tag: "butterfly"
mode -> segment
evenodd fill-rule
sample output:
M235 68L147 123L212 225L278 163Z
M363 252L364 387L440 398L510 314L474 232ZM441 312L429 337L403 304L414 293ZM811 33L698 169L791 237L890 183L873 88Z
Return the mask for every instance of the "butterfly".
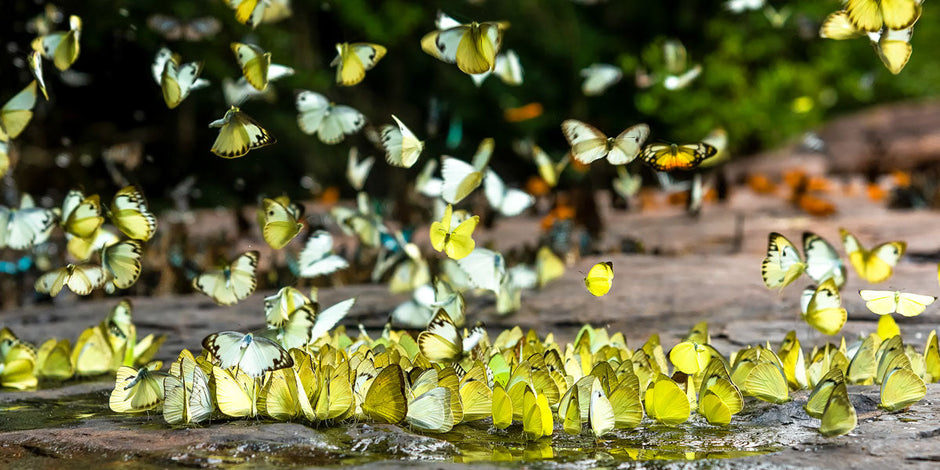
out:
M658 143L650 144L644 147L642 153L642 160L654 169L658 171L689 170L697 167L700 163L716 154L717 150L712 146L706 143L701 143L679 145Z
M34 370L36 366L36 355L31 345L17 339L11 334L7 337L0 337L0 387L7 387L22 390L35 387L38 381ZM5 327L2 332L10 332Z
M435 250L445 252L448 257L457 260L464 258L472 252L476 245L471 235L479 222L479 216L473 216L460 222L455 228L452 223L453 208L449 203L441 220L432 222L430 229L430 238L432 246Z
M266 52L257 45L232 42L230 47L235 56L242 70L243 77L258 91L264 91L268 84L268 76L271 65L271 52Z
M73 15L69 17L69 23L70 29L66 32L56 32L43 35L34 39L31 46L34 50L40 52L45 59L52 60L56 68L61 71L68 70L77 59L80 51L79 39L82 27L82 21L80 17Z
M316 133L321 142L328 144L334 144L344 141L345 135L357 132L366 124L364 115L350 106L336 105L326 99L323 95L310 91L302 91L297 95L296 106L299 113L297 118L299 126L304 133L312 135Z
M856 28L852 23L846 10L839 10L828 15L824 20L820 28L819 34L821 38L840 40L850 39L862 36L864 33Z
M436 30L425 35L421 40L422 50L432 56L447 63L456 63L460 70L470 75L493 71L496 65L496 57L501 46L503 33L509 26L509 22L472 22L468 24L446 24L447 28Z
M923 399L926 394L926 386L920 376L916 374L908 368L895 368L886 374L881 386L881 399L879 407L891 412L898 411L903 409Z
M253 417L258 415L258 401L259 387L257 378L247 373L238 374L214 364L212 371L212 376L215 387L215 400L220 411L227 416L236 417Z
M428 284L423 284L413 290L411 299L400 304L393 309L390 316L392 324L408 328L412 328L419 329L427 327L435 312L435 306L436 302L435 293L435 288Z
M148 26L153 30L159 33L166 39L170 41L182 40L195 42L210 38L216 35L221 29L221 22L216 18L209 16L185 20L162 14L155 14L148 17L147 22Z
M336 43L337 56L330 63L330 67L337 67L336 82L344 86L352 86L358 84L364 79L366 71L372 69L386 54L386 48L378 44L364 43Z
M477 247L469 254L463 258L457 261L459 268L469 279L470 284L477 288L489 290L497 294L499 293L501 285L506 274L506 265L505 260L501 253L484 248Z
M788 386L785 374L782 370L779 365L769 362L763 362L754 366L746 375L743 388L746 393L761 400L776 404L781 404L790 401L788 393Z
M645 407L647 415L651 418L666 425L677 425L687 421L691 412L689 399L676 382L661 373L653 384L645 392Z
M49 237L58 220L58 216L55 210L35 207L32 197L24 193L21 197L19 209L13 209L0 205L0 247L7 247L17 250L24 250L45 242Z
M611 402L606 395L599 380L595 379L592 388L589 407L589 423L595 438L599 438L613 430L615 427L615 413Z
M209 418L214 410L214 406L208 376L199 365L188 350L183 350L180 354L179 359L171 366L169 375L163 379L164 394L163 415L166 422L170 424L185 424L202 422Z
M165 62L159 80L165 102L170 109L174 109L188 96L191 91L209 86L209 80L199 78L202 68L202 62L193 62L181 64L178 58L171 53L169 57ZM163 51L169 51L164 48L158 54L158 60L162 60Z
M662 82L665 89L672 91L684 89L696 79L701 74L702 68L701 64L697 64L680 74L670 74L664 77Z
M506 84L512 86L517 86L523 84L523 70L517 54L512 50L507 50L496 55L494 70L481 73L470 75L475 85L479 87L487 77L492 74L498 77Z
M580 71L580 75L584 78L581 89L584 96L598 96L603 94L606 90L620 81L623 75L622 70L618 67L613 65L600 63L595 63Z
M907 64L913 51L912 46L910 42L913 34L913 28L909 28L899 30L887 29L880 33L869 33L869 36L872 41L876 53L888 70L895 75L899 74Z
M74 189L68 192L62 203L61 224L67 233L80 238L89 238L100 228L104 220L101 214L100 197L96 195L85 197L82 191Z
M150 210L142 192L136 186L126 186L117 192L112 200L108 214L112 223L122 232L130 238L141 241L149 241L153 236L157 227L157 220L155 216Z
M59 340L55 338L50 338L41 345L36 354L36 360L35 364L36 376L40 378L59 381L70 379L74 373L74 367L71 362L71 344L67 339Z
M358 158L358 152L357 147L351 147L348 156L346 175L347 180L356 191L361 191L365 183L375 162L374 157L368 157L360 161Z
M421 352L429 360L433 362L449 363L458 361L466 351L472 350L480 341L485 333L481 325L473 328L466 338L462 338L451 318L444 310L438 310L424 331L418 335L417 342Z
M373 381L365 395L362 405L363 414L374 421L381 423L396 424L402 422L406 417L408 410L407 398L405 394L405 384L402 368L396 364L390 364L381 370Z
M805 264L805 271L807 275L817 283L821 283L827 279L832 278L837 288L841 288L844 285L846 277L846 267L835 248L824 239L816 234L809 232L803 232L803 251L806 259Z
M283 248L299 233L303 226L298 220L302 215L301 211L296 209L301 206L290 204L285 204L275 199L265 198L263 201L264 221L262 229L263 238L270 246L276 250Z
M211 298L221 305L232 305L245 298L253 292L256 286L256 272L259 256L258 251L250 251L240 255L229 264L217 270L208 271L198 275L193 280L193 287Z
M595 127L580 121L569 119L562 122L562 131L571 148L571 154L576 161L585 164L589 164L596 160L606 157L609 163L615 165L625 164L635 159L649 134L649 127L645 124L637 124L623 131L615 138L608 137Z
M167 374L158 370L162 367L162 362L155 361L137 370L131 367L123 366L118 369L115 382L115 386L110 395L109 406L112 411L124 413L146 411L157 407L164 399L163 379Z
M244 113L236 106L232 106L226 113L223 118L210 123L209 127L220 128L219 134L211 148L211 152L223 158L237 158L243 156L253 149L259 148L276 143L276 139L272 136L256 121Z
M494 148L494 141L491 137L482 140L470 164L456 158L448 157L443 159L441 174L443 179L441 195L445 202L452 204L458 203L474 191L483 182L484 170L488 164Z
M237 80L233 80L229 77L225 77L222 83L225 100L228 105L233 106L239 106L249 99L254 98L261 97L270 102L276 98L274 93L273 88L266 88L262 92L258 90L248 82L244 76L240 76ZM269 83L285 77L292 76L295 72L292 68L277 64L271 64L268 66L267 79Z
M67 249L70 255L79 260L87 260L95 252L116 243L121 240L113 228L103 226L97 230L89 238L79 238L66 232L67 244Z
M704 391L700 393L699 408L699 413L703 415L710 424L715 425L725 425L729 424L733 415L741 411L743 407L743 398L740 392L728 378L722 377L718 377L706 388L704 388L705 382L703 382Z
M301 277L316 277L330 274L338 270L347 268L348 264L346 260L339 256L333 253L333 237L327 232L322 230L318 230L311 235L308 239L303 250L299 253L299 271L298 275Z
M893 273L893 268L906 250L906 242L900 241L886 242L878 245L869 250L864 249L855 236L844 229L840 229L843 245L850 262L860 277L871 283L879 283L888 279Z
M140 242L133 240L125 240L109 245L102 249L101 256L101 262L106 274L106 280L105 288L110 294L115 288L124 289L131 287L137 280L141 271L141 256L142 248Z
M37 96L37 82L34 80L22 90L7 101L0 110L0 141L5 142L10 139L14 139L19 136L26 127L32 118Z
M544 437L552 435L554 428L554 422L550 406L546 394L537 394L531 386L525 385L522 400L522 410L523 432L526 439L534 441Z
M838 383L833 387L821 418L821 422L819 430L823 436L830 437L846 434L852 430L857 426L857 412L849 399L845 383Z
M399 167L409 168L415 164L424 147L424 142L418 139L407 126L405 126L394 114L392 117L398 126L384 125L381 129L381 145L386 153L386 161L391 165Z
M446 387L438 386L417 396L408 403L405 420L412 428L423 431L443 433L448 432L452 429L455 423L451 402L451 391Z
M34 286L36 292L48 294L54 298L66 285L73 292L79 295L88 295L95 289L103 286L107 278L107 274L101 266L92 264L69 264L64 267L52 270L43 274L35 281Z
M346 317L356 302L356 298L350 298L337 303L321 311L316 314L314 324L310 331L310 339L311 343L316 341L325 335L337 324Z
M919 315L931 304L938 298L934 296L908 293L899 291L865 290L860 290L859 294L866 303L867 308L874 313L881 315L887 315L896 312L907 317L911 317Z
M437 166L437 160L432 159L427 161L425 165L415 180L415 187L420 194L430 198L437 198L441 197L443 185L443 180L433 176Z
M484 193L491 206L498 212L504 216L511 217L520 214L534 204L535 200L532 196L522 190L511 188L507 188L502 179L491 169L487 169L486 176L484 180Z
M315 324L316 310L316 304L307 303L299 306L283 316L287 319L277 322L277 326L273 326L269 323L266 328L254 332L255 336L266 338L276 342L287 350L294 348L303 348L311 341L311 331Z
M492 389L492 408L491 410L493 422L493 426L497 429L504 429L510 426L513 420L513 408L512 401L502 385L496 383Z
M769 236L767 254L762 263L761 272L764 283L769 289L778 288L782 289L794 281L805 271L806 267L796 247L785 236L773 231Z
M686 340L677 344L669 353L669 359L675 367L675 369L689 375L695 374L705 369L711 359L712 353L711 349L693 340Z
M840 294L834 279L828 278L813 290L803 311L803 318L808 324L824 334L834 335L840 331L847 319L847 310L842 307ZM805 295L810 289L804 290Z
M40 90L47 101L49 99L42 68L42 57L40 53L34 50L27 57L27 59L30 71L37 82Z
M879 31L884 27L895 30L902 30L910 27L919 19L921 12L921 5L919 0L899 0L887 2L882 2L874 0L848 0L845 5L845 11L850 21L857 29L867 32L874 32Z
M255 336L251 333L244 334L233 331L224 331L211 334L203 339L202 346L218 360L219 366L223 369L230 369L236 366L242 372L254 378L261 377L265 372L294 366L294 362L290 355L277 343L267 338Z
M533 157L536 163L539 175L546 183L550 187L556 187L563 171L567 166L570 160L567 154L555 163L548 154L537 145L532 145L532 151Z
M248 25L254 28L262 21L271 2L264 0L226 0L228 7L235 10L235 18L239 23Z
M596 263L589 271L587 275L584 279L585 286L592 295L599 297L607 294L612 286L612 280L614 276L612 261Z

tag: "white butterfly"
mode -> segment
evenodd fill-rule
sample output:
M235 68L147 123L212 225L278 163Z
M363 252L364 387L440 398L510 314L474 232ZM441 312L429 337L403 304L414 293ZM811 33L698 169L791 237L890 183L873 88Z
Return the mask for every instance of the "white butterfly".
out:
M408 168L414 165L423 149L425 143L420 140L393 114L392 117L398 126L386 125L381 128L381 144L386 153L386 161L393 166Z
M623 131L615 138L610 138L593 126L577 120L570 119L563 121L561 128L571 147L571 154L575 159L584 164L589 164L596 160L606 157L609 163L613 165L621 165L631 162L639 153L650 132L649 127L645 124L637 124Z
M580 71L581 76L585 79L582 85L582 91L585 96L597 96L602 94L609 88L621 80L622 76L622 70L618 67L613 65L600 63L595 63Z
M0 205L0 248L7 247L18 250L24 250L45 242L49 237L57 222L58 218L55 210L35 207L32 197L24 193L21 199L20 206L17 210Z
M442 199L451 204L456 204L474 191L482 183L485 169L493 152L494 142L492 138L487 138L481 142L470 164L458 159L450 157L444 158L441 172L443 180L441 193Z
M40 293L47 293L54 298L64 286L68 286L71 291L79 295L87 295L105 283L107 274L101 266L92 264L69 265L44 273L34 283L35 290Z
M443 180L435 177L433 175L437 167L437 160L429 159L417 177L415 182L415 186L419 193L430 198L439 198L442 192Z
M668 90L679 90L685 88L701 74L702 68L700 64L697 64L680 75L667 75L663 80L663 86Z
M311 330L314 326L315 310L316 306L313 304L304 304L289 313L286 321L282 322L277 326L268 325L266 329L259 330L254 332L257 336L269 339L278 343L283 347L288 350L292 348L304 348L310 341Z
M193 286L199 291L211 297L220 305L232 305L247 297L256 289L256 272L259 256L258 251L249 251L234 259L231 264L217 270L210 271L200 274L193 279Z
M326 334L347 315L355 303L357 298L351 298L337 303L326 309L318 313L315 318L315 323L311 330L310 341L314 342Z
M844 285L846 279L847 271L843 261L834 247L821 237L811 232L803 232L803 247L806 265L805 272L815 282L819 284L831 277L839 289Z
M444 310L449 315L456 326L463 326L466 321L465 308L465 300L461 292L445 279L437 278L434 283L435 291L434 302L433 306Z
M276 294L264 298L264 305L266 322L269 327L277 327L288 321L291 313L305 305L312 303L310 299L297 289L289 286L281 288Z
M274 97L274 93L272 88L267 88L263 91L259 91L246 80L243 75L236 80L227 77L223 79L223 93L227 104L231 106L239 106L247 100L259 97L264 97L269 101L273 101ZM292 76L295 72L292 68L277 64L271 64L268 68L268 83L272 82L284 77Z
M202 62L192 62L180 64L178 59L166 48L161 48L157 55L153 67L153 72L162 64L162 70L157 81L161 86L165 102L170 109L177 107L188 95L191 91L209 86L209 80L199 78L202 68Z
M492 73L499 77L506 85L517 86L523 84L523 72L518 55L511 49L497 55L495 67L492 72L488 71L478 74L470 75L474 83L478 88Z
M324 144L335 144L343 141L346 134L352 134L359 131L365 124L365 117L360 112L349 106L333 104L322 95L311 91L302 91L297 95L296 105L299 112L298 117L298 124L302 131L311 135L315 133Z
M358 157L358 151L357 147L351 147L349 151L346 174L347 179L351 186L357 191L361 191L368 176L376 160L372 157L368 157L359 162Z
M457 261L458 266L469 276L470 284L475 287L488 290L498 294L503 278L506 274L506 270L505 261L501 253L484 248L477 247L467 256Z
M423 284L414 290L410 299L398 305L391 313L391 319L393 324L404 328L413 329L422 329L427 327L436 310L435 307L435 289L429 284Z
M320 230L312 234L308 239L304 248L299 255L299 277L315 277L330 274L338 270L348 268L348 262L341 257L333 253L333 238L328 232Z
M518 215L534 204L534 198L527 193L521 190L513 188L506 188L505 184L499 176L492 170L488 168L484 184L484 193L491 206L497 211L504 216L510 217Z
M202 346L208 351L219 361L219 366L224 369L229 369L237 366L244 373L252 377L261 377L265 372L294 366L293 359L280 345L269 339L255 336L251 333L244 334L236 331L223 331L209 335L203 339Z

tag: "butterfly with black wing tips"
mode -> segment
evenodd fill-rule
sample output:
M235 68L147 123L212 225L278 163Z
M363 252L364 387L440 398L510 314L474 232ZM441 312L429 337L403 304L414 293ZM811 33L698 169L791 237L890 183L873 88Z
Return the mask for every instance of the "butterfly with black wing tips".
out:
M365 43L336 43L337 55L329 65L337 67L336 78L337 83L344 86L352 86L361 82L365 78L366 72L372 68L383 58L387 51L385 47L377 44Z
M82 27L82 21L79 16L73 15L69 17L69 31L64 32L60 31L42 35L34 39L31 46L34 50L40 52L45 59L52 60L56 68L61 71L66 71L77 60L80 50L79 40Z
M276 139L267 132L259 123L233 105L226 113L223 118L210 123L209 127L220 128L219 134L212 147L211 152L221 157L231 159L243 156L253 149L259 148L276 143Z
M165 102L170 110L176 107L188 96L191 91L207 87L210 81L199 78L202 68L202 62L181 63L180 58L166 48L161 48L156 57L153 66L154 77L160 85Z
M244 373L252 377L261 377L266 372L294 366L294 362L291 356L277 343L267 338L255 336L251 333L244 334L236 331L223 331L211 334L202 340L202 346L216 358L221 368L226 369L236 367Z
M456 63L459 69L465 73L472 75L494 70L496 63L496 57L501 46L503 33L509 26L509 22L473 22L466 24L460 24L441 13L438 18L438 30L426 34L421 40L422 50L434 57L446 63Z
M703 142L691 144L679 144L653 143L644 147L642 153L642 161L658 171L690 170L695 168L706 159L716 154L717 149L711 145Z
M486 333L481 323L475 326L466 337L462 338L453 321L444 310L440 309L431 320L426 329L419 334L417 341L421 352L432 362L457 362L468 352L478 345Z

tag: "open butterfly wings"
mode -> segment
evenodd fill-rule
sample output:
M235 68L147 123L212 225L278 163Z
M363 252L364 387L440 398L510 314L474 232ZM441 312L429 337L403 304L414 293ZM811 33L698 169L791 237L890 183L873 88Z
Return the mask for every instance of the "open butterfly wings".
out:
M333 253L333 238L328 232L320 230L310 236L304 248L299 255L299 277L316 277L329 274L348 267L348 262L343 258Z
M256 286L256 272L259 256L258 251L250 251L241 255L225 268L206 272L197 276L193 280L193 287L212 298L220 305L232 305L243 299L252 293Z
M509 217L518 215L534 204L535 201L533 197L527 193L518 189L508 189L502 179L492 170L488 168L484 182L484 193L488 201L494 210L505 216Z
M266 338L253 336L251 333L245 334L233 331L225 331L209 335L202 342L203 347L218 359L220 368L229 369L237 366L242 372L252 377L261 377L265 372L293 366L294 362L290 355L277 343Z
M343 141L346 135L356 133L364 126L366 121L364 115L352 107L330 103L323 95L310 91L302 91L297 95L296 104L298 112L298 124L302 131L308 134L316 134L323 143L330 144L336 144Z
M352 86L357 84L364 79L366 71L374 67L377 62L387 53L386 48L378 44L362 43L342 43L336 45L337 55L329 65L337 67L336 82L344 86Z
M211 149L214 154L224 158L237 158L243 156L253 149L262 147L276 143L276 139L272 136L256 121L249 116L243 113L237 107L232 106L222 119L210 123L209 127L220 127L219 134Z
M496 56L501 46L503 30L509 27L509 22L488 22L451 25L448 21L449 28L428 33L421 40L422 49L430 55L444 62L457 64L462 72L472 75L494 70L496 63Z
M656 143L647 145L643 150L642 155L643 161L657 171L691 170L695 168L706 159L716 154L718 150L711 145L702 142L698 143L681 145Z
M649 134L649 127L645 124L637 124L627 129L613 139L609 138L595 127L580 121L571 119L563 121L561 128L571 148L571 153L574 159L584 164L589 164L596 160L606 157L609 163L616 165L625 164L635 159Z

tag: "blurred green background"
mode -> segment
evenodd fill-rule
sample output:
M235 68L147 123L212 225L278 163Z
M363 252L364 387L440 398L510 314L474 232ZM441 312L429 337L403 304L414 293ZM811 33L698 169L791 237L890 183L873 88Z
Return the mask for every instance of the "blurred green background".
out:
M138 167L117 169L130 181L142 185L155 208L167 205L168 191L191 175L196 178L196 206L255 202L260 193L309 197L309 176L321 186L338 185L346 196L353 195L343 177L349 145L358 145L361 155L383 156L363 131L332 147L302 133L296 123L295 92L303 88L361 110L376 129L396 114L428 145L415 169L392 169L379 162L366 188L377 195L402 189L426 161L444 153L468 159L482 137L495 137L497 146L492 165L511 183L523 184L535 167L512 151L512 141L529 137L558 159L568 149L558 125L566 118L582 119L613 135L640 121L651 125L653 140L694 142L719 125L728 131L732 155L747 155L779 144L837 115L880 103L936 96L940 69L930 45L940 43L940 27L929 3L915 29L912 60L898 77L891 75L880 62L867 39L836 41L818 38L818 27L827 14L841 7L836 0L794 0L736 13L728 10L724 2L680 0L660 2L542 0L421 2L400 0L292 1L292 17L253 29L238 23L224 1L159 0L59 2L64 15L76 14L84 18L80 56L71 69L88 82L80 87L45 62L50 101L39 100L33 122L15 142L20 160L6 182L35 195L50 195L55 202L71 187L80 186L108 197L117 187L100 155L114 145L140 142L145 159ZM273 62L294 67L296 75L272 83L277 99L249 101L241 109L264 125L279 143L235 160L224 160L208 152L218 132L206 126L227 110L220 85L224 77L237 78L241 72L228 46L231 41L253 42L273 53ZM478 87L454 65L444 64L421 51L419 41L433 26L439 8L460 21L509 20L503 48L517 51L524 70L524 84L513 88L492 77ZM13 0L4 3L0 57L0 101L8 99L31 80L24 58L34 34L27 30L27 20L44 11L41 2ZM202 60L212 87L195 91L175 110L167 109L149 68L160 45L167 45L186 61ZM331 67L335 42L369 41L387 46L389 54L355 87L338 87ZM665 72L662 44L671 39L686 45L689 67L700 63L702 75L683 90L668 90L659 83L641 89L634 80L638 69L661 77ZM222 30L201 42L169 41L146 24L152 14L165 14L187 19L210 16L220 19ZM621 66L625 78L598 98L582 95L580 70L597 61ZM504 110L539 102L545 112L524 122L506 122Z

